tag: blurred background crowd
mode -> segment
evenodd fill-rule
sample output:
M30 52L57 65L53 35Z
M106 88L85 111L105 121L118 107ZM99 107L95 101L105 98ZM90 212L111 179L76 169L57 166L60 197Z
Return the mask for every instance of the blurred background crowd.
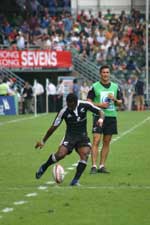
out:
M67 50L71 51L74 54L78 54L81 60L89 59L92 62L99 66L106 64L110 65L112 72L116 77L121 79L125 102L125 109L131 110L132 108L133 97L135 93L135 81L137 76L140 76L140 79L144 80L145 76L145 34L146 30L145 21L145 15L138 10L132 8L129 14L122 10L119 14L115 14L112 9L107 9L105 13L101 11L94 13L90 10L82 10L75 15L72 15L71 10L71 4L70 0L15 0L12 13L6 13L0 12L0 49L15 49L19 50L28 49L47 49L60 51ZM84 81L79 84L80 97L82 94L85 85L88 91L90 84ZM129 107L128 102L126 98L132 96ZM144 90L144 82L142 87Z

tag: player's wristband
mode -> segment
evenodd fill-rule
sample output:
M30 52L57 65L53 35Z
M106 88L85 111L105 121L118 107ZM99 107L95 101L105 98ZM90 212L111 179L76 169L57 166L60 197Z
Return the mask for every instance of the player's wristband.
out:
M99 122L103 122L103 119L101 118L100 117Z

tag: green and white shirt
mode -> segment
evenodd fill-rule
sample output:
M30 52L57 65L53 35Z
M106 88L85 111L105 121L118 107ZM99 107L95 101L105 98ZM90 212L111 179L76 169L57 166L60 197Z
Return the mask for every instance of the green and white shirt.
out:
M118 84L111 82L109 84L105 85L103 85L100 81L96 82L92 85L92 89L90 90L88 94L88 98L92 100L93 102L98 103L109 102L109 105L107 109L103 109L104 112L106 117L115 117L117 116L117 112L116 107L113 101L108 98L108 95L111 94L116 98L118 99L122 99L121 95L122 97L121 91L118 85Z

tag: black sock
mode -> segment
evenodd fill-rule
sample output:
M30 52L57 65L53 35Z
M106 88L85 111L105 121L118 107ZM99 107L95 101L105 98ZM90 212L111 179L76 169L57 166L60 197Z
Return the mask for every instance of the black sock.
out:
M76 172L74 177L73 180L79 180L79 179L84 171L86 167L86 162L84 161L80 161L78 164L77 169L76 167Z
M43 172L45 172L49 166L57 162L57 161L54 154L51 154L47 161L43 164L42 165L41 167Z

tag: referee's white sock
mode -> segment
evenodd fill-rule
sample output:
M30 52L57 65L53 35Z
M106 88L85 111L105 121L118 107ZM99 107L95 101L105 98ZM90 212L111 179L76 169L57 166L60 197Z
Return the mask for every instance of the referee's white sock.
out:
M91 166L97 168L97 165L95 164Z
M101 164L99 167L100 169L104 167L104 164Z

